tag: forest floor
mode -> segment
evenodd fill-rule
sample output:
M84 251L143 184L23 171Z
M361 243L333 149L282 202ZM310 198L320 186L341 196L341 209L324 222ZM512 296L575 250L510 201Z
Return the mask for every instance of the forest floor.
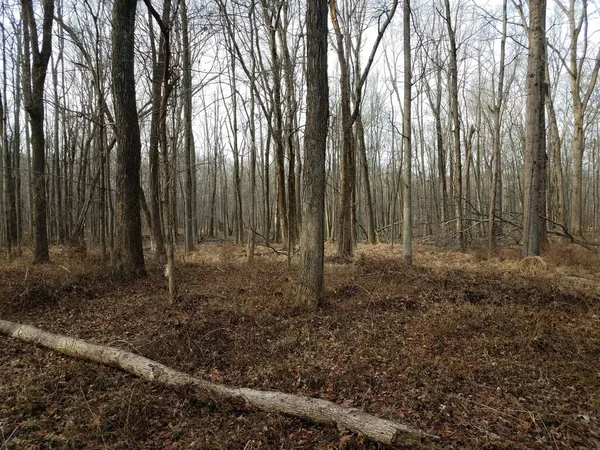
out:
M51 264L32 266L30 254L0 266L0 318L36 326L46 330L132 351L198 377L234 386L276 390L321 398L432 432L443 438L434 448L511 449L600 449L600 254L567 244L555 244L543 258L520 260L517 250L505 250L491 258L485 251L456 252L417 246L413 266L403 264L397 250L385 245L358 247L354 260L343 263L328 255L326 262L326 303L318 312L307 312L294 307L298 260L288 269L286 258L260 246L254 264L246 263L243 248L225 244L202 244L195 253L179 257L180 299L170 306L161 268L150 265L149 277L133 281L119 280L92 254L83 259L68 255L66 249L53 248ZM148 383L112 368L77 360L0 335L0 449L76 448L143 449L293 449L382 448L377 444L331 427L245 408L233 402L193 397L191 393Z

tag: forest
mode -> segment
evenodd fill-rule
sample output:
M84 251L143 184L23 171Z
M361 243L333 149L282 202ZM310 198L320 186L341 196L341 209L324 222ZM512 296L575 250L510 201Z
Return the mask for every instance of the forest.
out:
M0 96L0 345L0 450L19 448L600 448L600 95L600 4L587 0L0 0L2 44Z

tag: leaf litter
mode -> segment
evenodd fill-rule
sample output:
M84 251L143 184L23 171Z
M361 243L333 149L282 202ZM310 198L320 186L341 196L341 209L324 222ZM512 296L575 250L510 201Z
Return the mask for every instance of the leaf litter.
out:
M178 265L179 299L170 306L161 269L148 261L150 276L130 282L111 275L93 253L85 264L69 255L54 252L52 265L29 266L27 257L0 265L0 317L43 329L133 351L199 377L230 385L281 391L322 398L442 435L438 448L509 449L600 448L600 293L595 288L600 279L598 255L573 246L551 249L541 261L523 263L511 249L491 255L481 249L462 253L417 246L414 266L407 266L390 246L359 246L353 260L338 262L328 247L325 306L313 313L294 306L297 277L296 261L289 271L285 257L265 250L248 266L242 248L227 244L208 244L181 258ZM0 448L167 449L171 448L242 449L295 449L382 448L378 444L338 429L280 415L251 410L239 403L192 396L190 392L151 385L114 369L71 359L0 335ZM572 278L588 280L583 284L573 283Z

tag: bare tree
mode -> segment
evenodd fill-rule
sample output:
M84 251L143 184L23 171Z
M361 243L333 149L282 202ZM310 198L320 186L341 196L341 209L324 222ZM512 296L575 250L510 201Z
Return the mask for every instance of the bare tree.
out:
M573 110L573 136L572 147L573 169L573 195L571 211L571 227L574 234L581 236L584 230L583 215L583 193L582 186L583 156L585 147L584 116L596 84L600 67L600 47L597 53L594 64L589 75L587 87L584 86L584 66L588 57L587 53L589 44L588 33L588 0L569 0L568 8L561 0L555 2L568 18L570 32L569 63L562 59L571 81L571 94ZM583 31L583 49L579 47L580 36ZM580 9L578 17L576 17L576 9L578 5Z
M117 268L127 275L146 275L142 242L140 206L140 179L141 145L136 97L134 68L135 22L137 0L114 0L112 13L113 25L111 37L112 45L112 78L114 93L115 117L117 144L116 244L115 252Z
M4 27L2 27L2 59L3 63L2 80L2 89L0 93L0 140L3 152L4 173L0 175L4 175L4 209L7 251L7 257L9 260L16 256L18 244L17 223L17 206L16 183L16 176L13 164L14 160L13 153L15 149L11 149L8 137L8 125L6 100L7 96L7 77L6 40Z
M355 145L353 133L353 126L360 113L363 89L374 61L377 50L386 30L396 12L398 0L393 0L391 6L380 15L386 18L378 23L378 32L365 67L357 78L354 88L354 106L351 105L351 93L350 60L352 47L351 36L348 22L350 17L341 18L336 0L329 2L331 19L336 39L336 51L340 68L340 90L342 141L341 196L339 212L339 218L338 255L344 258L350 257L353 252L353 232L354 194L356 179ZM345 26L343 29L341 21L345 19ZM359 52L355 50L356 58L359 58ZM361 67L357 59L356 66Z
M182 0L180 6L183 62L183 70L182 89L184 117L184 145L185 175L185 250L189 252L194 250L194 242L196 234L193 203L194 196L193 181L195 177L195 152L192 125L192 78L191 51L189 39L188 10L186 0Z
M413 249L412 248L412 199L411 160L412 156L411 139L411 90L412 86L411 47L411 29L410 25L411 21L411 11L410 0L404 0L403 7L403 41L404 63L404 92L402 133L403 137L403 196L403 259L408 264L412 264Z
M497 90L494 94L493 104L491 108L493 116L493 142L492 165L492 174L489 205L488 216L488 244L491 249L496 247L499 230L499 224L497 220L502 220L502 187L501 160L502 156L501 147L502 116L504 109L504 83L507 30L507 0L503 0L502 13L502 32L500 46L500 54Z
M543 226L541 217L543 213L540 193L543 192L545 172L546 142L545 117L544 105L546 88L545 83L545 60L546 48L545 35L546 13L546 0L529 0L529 25L527 31L529 43L527 82L526 131L525 163L524 176L524 211L523 234L523 256L539 255L541 244L540 240Z
M25 102L25 109L29 115L31 128L33 203L34 233L34 261L40 263L49 261L47 220L46 175L44 121L44 86L47 70L52 48L52 30L54 15L54 0L43 0L43 19L41 48L39 47L38 32L32 0L21 0L25 51L24 56L23 79Z
M167 119L169 99L172 93L176 80L173 76L171 65L171 43L170 38L171 0L164 0L162 16L155 10L149 0L144 0L149 11L160 27L161 33L161 45L160 52L162 59L161 87L158 120L158 135L161 151L163 188L161 198L162 223L166 238L167 250L166 248L167 264L166 275L168 280L169 302L174 303L176 296L175 265L174 260L174 249L176 242L176 224L175 189L175 171L174 164L176 160L175 153L175 145L171 145L173 156L169 159L169 145L167 127Z
M325 168L328 117L329 113L329 95L327 75L327 0L307 0L306 24L307 25L307 110L304 141L303 208L303 216L300 243L300 265L298 294L298 303L303 306L314 309L321 303L324 291L324 244Z
M463 221L464 203L462 187L462 154L460 144L460 121L458 97L458 74L457 55L456 32L455 28L456 24L452 22L452 13L449 0L445 0L445 14L444 18L447 28L449 43L449 54L450 58L449 79L450 113L452 125L452 131L454 155L454 199L457 240L461 248L465 246L465 236L463 230Z

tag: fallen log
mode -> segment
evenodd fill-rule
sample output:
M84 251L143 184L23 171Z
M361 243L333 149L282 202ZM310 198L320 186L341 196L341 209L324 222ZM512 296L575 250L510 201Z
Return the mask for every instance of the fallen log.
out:
M199 379L142 356L113 347L93 344L80 339L47 332L32 326L0 320L0 332L17 339L42 346L79 359L88 360L117 368L147 381L175 387L191 388L201 395L211 394L228 399L243 400L249 405L264 411L285 414L324 424L335 424L339 427L361 434L371 440L399 448L419 448L440 438L433 435L403 424L377 417L354 408L347 408L325 400L274 391L264 391L246 388L236 388Z

